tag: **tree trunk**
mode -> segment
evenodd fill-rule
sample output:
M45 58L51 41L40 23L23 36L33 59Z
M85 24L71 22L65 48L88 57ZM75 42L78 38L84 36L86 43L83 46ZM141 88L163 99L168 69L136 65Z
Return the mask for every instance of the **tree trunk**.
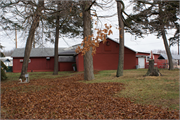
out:
M124 24L122 18L122 6L121 2L117 1L117 8L118 14L119 28L120 28L119 33L119 56L118 65L117 72L116 76L119 77L119 76L123 76L123 72L124 62Z
M34 39L34 34L36 30L37 26L38 28L39 22L39 18L41 14L42 8L43 10L44 2L43 0L39 0L38 3L37 9L35 13L34 12L33 21L31 27L29 31L29 34L27 39L26 46L24 54L24 58L21 72L20 78L25 79L25 75L27 72L29 60L30 54L32 48L32 44Z
M160 27L163 40L166 51L166 53L168 58L169 66L169 70L173 70L173 65L172 56L170 51L170 47L168 45L165 31L163 23L163 18L164 18L162 14L162 7L160 2L159 5L159 9L160 23Z
M35 48L36 41L35 40L35 35L34 37L33 40L34 38L33 43L33 48Z
M149 74L153 72L154 68L154 60L149 60L149 65L148 72Z
M83 27L84 25L83 32L83 36L84 38L87 37L92 34L91 29L91 17L90 10L87 10L89 7L91 3L91 1L83 1ZM93 66L93 59L92 52L92 48L87 52L85 53L84 58L84 80L92 80L94 79Z
M58 48L59 34L59 16L57 13L56 24L56 35L55 42L54 55L54 70L53 75L58 75ZM60 9L59 6L60 7L58 3L58 10Z
M161 76L163 75L159 72L158 68L154 68L154 60L152 59L150 60L149 61L149 66L148 70L146 74L146 76Z
M173 65L172 56L170 51L170 47L168 45L167 40L164 29L161 29L162 35L163 40L166 51L168 58L169 66L169 70L173 70Z

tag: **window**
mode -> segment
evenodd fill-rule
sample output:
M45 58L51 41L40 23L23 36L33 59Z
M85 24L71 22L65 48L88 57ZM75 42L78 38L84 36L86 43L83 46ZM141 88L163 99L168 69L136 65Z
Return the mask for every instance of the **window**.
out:
M107 44L104 46L104 50L109 52L110 50L111 52L111 45L110 41L108 41L104 44Z
M146 56L146 63L148 63L150 58L149 56Z
M50 60L50 57L46 57L46 60Z
M146 56L146 61L148 64L150 57L150 56ZM154 56L153 54L153 58L154 60Z
M23 61L23 59L20 59L21 64ZM29 59L29 63L31 63L31 59Z

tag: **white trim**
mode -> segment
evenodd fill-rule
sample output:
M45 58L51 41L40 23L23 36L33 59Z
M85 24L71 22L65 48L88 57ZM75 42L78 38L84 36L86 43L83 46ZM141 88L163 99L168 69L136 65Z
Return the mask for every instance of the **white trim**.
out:
M149 63L150 56L146 56L146 63Z
M21 64L23 61L23 59L20 59ZM31 63L31 59L29 59L29 63Z

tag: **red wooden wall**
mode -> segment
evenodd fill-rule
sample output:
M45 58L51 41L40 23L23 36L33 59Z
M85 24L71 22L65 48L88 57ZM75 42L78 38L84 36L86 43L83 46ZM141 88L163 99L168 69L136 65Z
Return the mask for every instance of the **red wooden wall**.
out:
M28 66L28 68L27 72L42 72L53 71L54 69L54 58L52 57L51 56L50 60L46 60L46 57L36 57L32 58L32 56L30 59L31 61ZM58 66L59 71L73 71L72 63L73 64L75 63L73 62L59 62ZM21 72L21 70L23 62L20 62L21 59L24 59L22 58L13 58L13 72Z
M118 64L119 48L119 44L111 40L107 39L109 45L103 44L103 42L102 41L97 49L96 53L93 57L93 64L94 70L113 70L117 69ZM133 51L125 47L124 50L124 69L135 69L136 67L136 53ZM76 60L77 70L79 71L83 71L84 69L83 57L81 54L81 53L76 56Z
M76 63L74 62L59 62L59 65L58 70L61 71L73 71L73 66L72 65Z

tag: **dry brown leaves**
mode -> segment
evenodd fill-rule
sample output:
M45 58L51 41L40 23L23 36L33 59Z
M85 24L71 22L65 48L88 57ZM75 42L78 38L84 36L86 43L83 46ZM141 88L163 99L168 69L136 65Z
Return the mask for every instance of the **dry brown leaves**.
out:
M51 80L47 80L43 79L31 81L30 83L26 84L19 84L15 82L10 85L6 83L2 83L2 87L4 90L1 95L1 108L6 109L7 112L6 115L3 113L1 118L10 119L59 119L57 118L66 119L126 119L159 119L157 118L166 119L178 119L178 111L171 111L167 109L163 109L159 107L151 106L152 105L145 106L139 105L132 102L128 99L124 98L112 97L115 93L123 89L123 84L119 83L102 83L86 84L77 81L79 80L83 80L83 74L78 74L78 75L56 79ZM33 88L35 89L42 86L49 86L40 90L35 90L24 93L21 92L21 89L8 89L11 87L17 87L22 88L22 86L27 87L30 86L37 86Z

